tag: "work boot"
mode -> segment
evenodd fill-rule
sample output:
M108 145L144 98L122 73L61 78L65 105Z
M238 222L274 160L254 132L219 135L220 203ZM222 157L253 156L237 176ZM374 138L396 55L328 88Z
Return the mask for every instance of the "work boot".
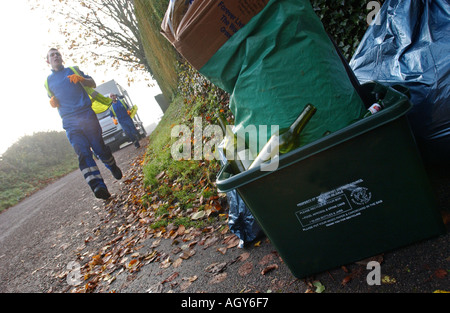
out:
M112 174L114 177L114 178L118 180L122 178L122 173L119 167L115 164L112 167L111 165L111 170Z
M109 192L106 187L101 186L97 186L94 190L95 197L97 198L106 200L110 198L111 196Z
M137 139L134 143L134 144L136 148L140 148L141 147L139 142Z

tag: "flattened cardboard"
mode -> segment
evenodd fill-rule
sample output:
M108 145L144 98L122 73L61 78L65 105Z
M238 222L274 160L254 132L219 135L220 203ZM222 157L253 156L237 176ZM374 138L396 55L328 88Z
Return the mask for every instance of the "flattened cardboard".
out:
M189 5L189 1L181 0L171 2L163 20L161 27L161 32L184 58L195 68L199 70L220 48L227 40L243 27L256 15L265 7L269 0L195 0Z

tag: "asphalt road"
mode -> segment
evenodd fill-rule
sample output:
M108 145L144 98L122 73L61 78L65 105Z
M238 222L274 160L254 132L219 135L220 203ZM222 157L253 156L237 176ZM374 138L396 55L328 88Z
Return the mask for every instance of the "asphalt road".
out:
M174 263L175 257L180 251L174 244L174 240L154 237L139 241L139 246L129 250L130 257L123 267L132 259L132 253L149 254L153 249L157 249L159 258L147 262L134 272L118 268L114 273L114 279L102 281L93 292L144 293L210 293L217 296L230 293L303 293L307 292L342 293L429 293L439 290L450 291L449 271L450 267L450 235L447 229L447 234L373 257L381 264L382 285L368 285L367 278L370 272L366 267L366 262L357 262L323 272L305 279L296 279L280 258L274 246L264 237L245 248L228 247L230 233L205 234L208 244L196 245L192 242L195 254L187 257L175 267ZM123 226L127 216L112 217L105 208L105 201L95 199L81 175L77 170L0 214L0 293L54 293L75 291L69 280L74 264L90 257L102 249L116 227ZM101 164L99 167L111 193L117 195L124 196L124 183L135 160L145 152L145 140L141 141L143 148L137 150L131 145L113 153L124 174L124 178L117 182ZM433 181L440 208L450 212L450 175L442 175Z

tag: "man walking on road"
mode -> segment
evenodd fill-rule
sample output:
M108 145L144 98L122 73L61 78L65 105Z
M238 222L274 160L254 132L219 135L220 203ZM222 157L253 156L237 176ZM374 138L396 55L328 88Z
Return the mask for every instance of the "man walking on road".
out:
M96 115L91 107L92 103L90 98L84 87L96 88L96 84L92 77L86 75L78 69L76 74L71 68L67 68L63 66L63 60L61 54L57 49L51 48L47 55L47 63L52 67L52 73L48 76L46 86L50 99L51 106L58 109L60 115L69 141L78 155L79 167L86 181L94 193L95 197L106 200L111 196L104 182L96 163L93 158L92 150L111 172L116 179L122 179L122 173L120 169L117 165L110 149L105 144L102 137L102 130Z
M109 97L113 100L110 109L110 115L113 119L115 124L117 125L117 121L121 126L125 133L128 137L134 144L136 148L140 148L139 138L139 134L134 124L134 123L129 114L129 109L126 103L119 100L116 94L110 93Z

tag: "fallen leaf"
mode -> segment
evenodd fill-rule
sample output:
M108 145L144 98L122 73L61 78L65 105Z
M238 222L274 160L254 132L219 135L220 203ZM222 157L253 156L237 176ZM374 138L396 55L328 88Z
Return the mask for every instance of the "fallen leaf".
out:
M211 237L206 240L204 244L204 248L202 249L206 249L208 248L214 244L218 241L218 238L216 237Z
M344 287L350 280L351 282L352 276L352 275L350 275L346 276L342 281L341 283Z
M193 282L197 280L198 277L195 274L194 276L188 277L184 277L181 279L183 282L180 286L181 291L183 291L187 289Z
M92 268L103 263L101 256L102 255L96 255L92 257L92 261L89 264L90 267Z
M258 264L261 265L265 265L267 264L273 259L274 255L272 254L268 254L266 255L262 258Z
M179 276L179 273L177 272L175 272L172 274L167 278L163 281L160 283L163 284L169 282L170 282Z
M158 255L157 251L155 250L154 250L143 259L146 261L148 261L148 263L153 262L156 258Z
M314 281L313 284L314 287L316 287L315 293L321 293L325 290L325 286L323 286L323 284L319 281Z
M185 260L189 258L194 255L196 254L195 250L191 249L185 251L180 255L180 259L181 258Z
M167 256L167 260L166 258L165 260L161 262L160 268L168 268L171 264L172 263L169 256L168 258Z
M450 291L440 290L437 290L433 291L433 293L450 293Z
M134 259L130 261L128 265L128 267L131 267L136 264L138 260L136 259Z
M213 263L209 265L209 266L205 268L205 271L209 272L213 274L215 274L219 273L223 271L227 265L227 263L225 262L221 263Z
M137 259L134 259L132 260L128 263L127 268L132 272L136 271L140 267L138 267L140 263Z
M261 245L261 241L259 241L254 244L255 247L259 247Z
M141 218L139 221L139 222L141 225L150 224L151 220L151 218L149 217L144 217L146 218Z
M205 215L206 214L205 211L199 211L197 212L193 214L192 213L191 219L193 220L197 220L203 218Z
M193 241L189 243L188 246L190 248L198 243L198 241Z
M195 274L194 276L188 277L183 277L182 279L183 283L180 286L181 291L183 291L187 289L192 283L198 279L198 278Z
M161 239L160 239L153 241L153 242L151 246L151 248L155 248L158 247L161 241Z
M233 239L228 242L227 247L228 249L238 246L240 240L236 235Z
M163 286L162 285L158 283L146 290L147 293L161 293L163 288Z
M253 268L253 264L250 262L245 262L238 270L238 274L241 276L245 276L247 275L251 272Z
M181 291L184 291L193 283L189 281L185 281L181 283L180 288Z
M96 287L98 283L98 281L89 281L85 286L85 290L86 292L90 292L94 290Z
M135 252L137 253L134 253L130 256L133 258L135 258L139 257L139 252Z
M396 279L394 278L389 277L391 276L385 275L384 275L381 280L383 282L381 283L388 284L394 284L396 283Z
M222 235L226 234L229 230L229 226L228 225L225 227L224 228L221 232Z
M277 264L273 264L271 265L270 265L263 269L261 272L262 275L266 275L269 272L273 270L278 269L278 265Z
M178 236L181 236L185 233L186 229L184 225L180 225L176 232Z
M228 242L234 239L235 238L236 238L238 237L234 234L230 234L232 235L225 236L223 240L223 244L228 244Z
M176 247L171 251L173 254L177 254L181 252L183 250L181 248L177 246L178 247Z
M221 274L214 275L214 276L209 282L209 284L216 284L221 282L226 279L227 275L227 273L219 273Z
M175 268L179 267L181 264L183 260L182 258L179 258L173 262L172 266Z
M250 254L247 252L242 253L239 257L239 260L242 261L244 261L249 258Z
M186 278L182 278L185 280L186 279L192 282L196 281L198 278L196 275Z
M214 227L212 226L206 226L208 227L204 227L202 230L202 233L210 233L214 231Z
M164 176L165 175L165 171L163 171L159 173L155 178L158 180Z
M221 247L223 248L218 248L217 250L224 255L226 254L227 248L225 247Z
M434 274L437 278L441 279L445 277L448 274L446 270L444 269L439 269L437 270L436 270Z

